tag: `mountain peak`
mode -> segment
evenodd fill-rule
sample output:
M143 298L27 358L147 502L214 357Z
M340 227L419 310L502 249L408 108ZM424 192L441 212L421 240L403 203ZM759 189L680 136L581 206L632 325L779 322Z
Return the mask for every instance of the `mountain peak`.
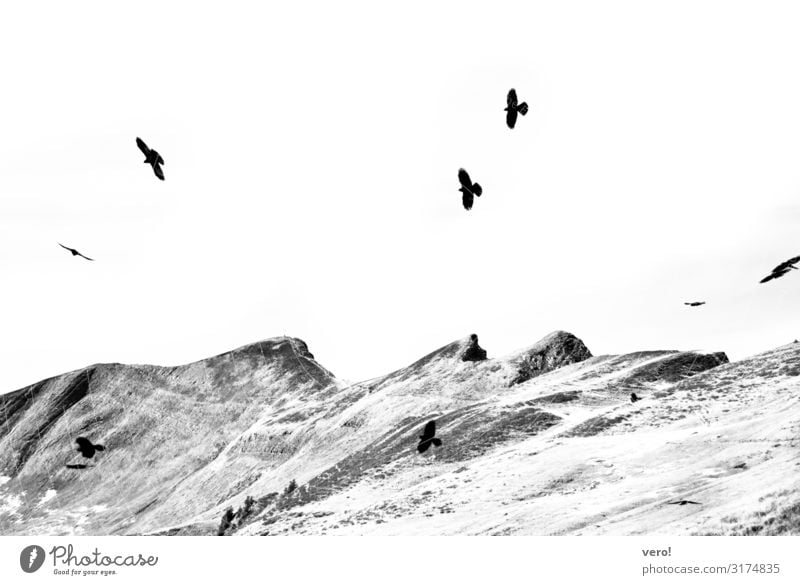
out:
M558 330L549 334L528 348L514 355L512 361L516 364L517 374L511 381L510 386L523 383L534 377L564 366L591 358L592 354L581 339L566 331Z

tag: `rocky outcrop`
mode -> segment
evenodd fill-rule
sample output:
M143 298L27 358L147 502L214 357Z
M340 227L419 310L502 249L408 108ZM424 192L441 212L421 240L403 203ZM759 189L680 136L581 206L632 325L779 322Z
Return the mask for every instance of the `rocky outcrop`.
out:
M646 364L635 369L626 380L627 383L648 383L656 381L660 381L672 383L730 362L725 352L704 353L692 352L675 352L674 354L651 364Z
M461 361L482 361L487 359L487 352L479 346L477 334L472 333L464 350L461 355Z
M582 361L592 357L591 352L581 340L572 334L564 331L558 331L549 335L523 353L516 364L517 374L508 385L512 386L523 383L535 377L563 366Z

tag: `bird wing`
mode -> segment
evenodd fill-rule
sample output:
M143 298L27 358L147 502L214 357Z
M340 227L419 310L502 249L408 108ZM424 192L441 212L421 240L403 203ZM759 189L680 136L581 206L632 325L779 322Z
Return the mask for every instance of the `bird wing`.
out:
M772 269L772 272L779 272L788 268L792 264L789 264L787 260L786 262L781 263Z
M468 190L464 189L462 191L462 201L463 207L467 210L471 210L473 203L473 196Z
M432 439L435 435L436 430L435 427L435 421L432 420L427 423L424 429L423 434L423 439L427 440L428 439Z
M83 437L78 437L75 441L78 446L82 449L89 447L92 447L92 444L87 438Z
M59 243L58 243L61 247L71 252L76 252L73 249L63 245Z
M137 137L136 140L137 145L141 151L142 151L145 156L149 156L150 152L150 150L144 142L144 141Z
M782 268L784 269L774 271L769 275L760 281L760 283L764 283L776 278L778 278L786 274L790 270L787 268Z
M165 180L165 178L163 170L158 163L157 163L153 165L153 169L156 176L161 180Z
M518 100L516 92L514 88L509 90L507 97L507 104L509 108L514 109L518 102Z
M461 184L467 189L471 189L472 185L471 179L465 169L461 168L458 172L458 177Z
M515 108L510 108L507 110L506 119L507 125L510 129L514 129L517 118L517 112Z
M78 255L90 261L94 261L94 259L87 257L79 252L78 251Z

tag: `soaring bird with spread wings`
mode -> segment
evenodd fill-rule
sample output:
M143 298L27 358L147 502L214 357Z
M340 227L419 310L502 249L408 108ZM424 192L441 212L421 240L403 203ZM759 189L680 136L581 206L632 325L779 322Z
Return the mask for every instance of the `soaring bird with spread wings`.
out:
M88 257L87 257L76 250L63 245L59 243L58 243L61 247L71 252L73 256L79 256L85 259L90 261L94 261L94 260Z
M706 304L706 302L704 301L700 302L696 301L692 302L684 302L684 304L689 306L694 307L700 306Z
M519 103L515 89L511 88L507 95L507 106L504 110L506 113L506 120L507 124L510 129L514 128L517 120L518 114L525 116L528 111L528 106L526 102Z
M137 145L146 157L143 163L151 165L156 176L161 180L166 180L163 171L160 165L165 164L163 157L156 151L148 147L143 140L137 137L136 140Z
M423 431L423 434L419 436L420 442L417 448L420 453L424 453L432 444L437 447L442 446L442 441L438 438L435 437L436 431L435 421L432 420L427 423Z
M791 270L799 270L795 265L800 261L800 256L797 256L783 262L773 268L771 273L760 281L761 284L783 276Z
M465 169L461 168L458 172L458 177L461 184L459 190L462 194L462 202L465 209L470 210L473 204L473 196L481 197L482 191L482 187L477 183L473 183Z

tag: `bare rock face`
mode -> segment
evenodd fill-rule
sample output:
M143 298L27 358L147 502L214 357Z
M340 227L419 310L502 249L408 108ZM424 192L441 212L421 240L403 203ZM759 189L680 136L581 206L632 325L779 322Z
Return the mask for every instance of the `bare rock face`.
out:
M472 333L466 347L461 356L461 361L482 361L487 359L487 352L479 346L477 334Z
M591 358L592 354L582 341L572 334L562 331L558 331L549 335L525 352L523 354L517 365L517 374L512 380L509 386L520 384L542 374L564 366Z
M706 353L686 352L676 352L670 356L651 364L647 364L633 370L627 379L625 383L647 383L659 380L667 382L676 382L721 365L729 363L727 355L723 352Z

